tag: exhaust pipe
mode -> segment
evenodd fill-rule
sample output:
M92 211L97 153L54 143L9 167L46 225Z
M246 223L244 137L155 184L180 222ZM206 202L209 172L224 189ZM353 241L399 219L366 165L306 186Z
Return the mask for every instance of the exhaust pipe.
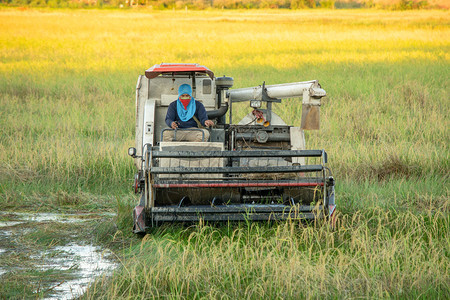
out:
M221 106L218 110L214 110L208 111L207 112L208 119L213 119L218 118L223 116L227 113L228 109L228 104L229 103L225 102L225 106Z

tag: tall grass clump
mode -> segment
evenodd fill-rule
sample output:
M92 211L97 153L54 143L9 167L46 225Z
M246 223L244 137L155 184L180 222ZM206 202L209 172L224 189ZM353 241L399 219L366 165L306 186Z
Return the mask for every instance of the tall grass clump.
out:
M293 221L271 225L254 223L216 227L200 225L185 229L163 228L144 238L140 245L135 246L123 267L111 278L97 281L88 291L85 298L90 299L103 298L133 299L143 295L147 298L182 298L197 299L201 298L252 299L351 298L405 298L444 299L449 296L448 254L449 224L449 214L430 209L419 215L408 212L385 211L380 209L374 209L368 213L356 213L352 215L340 215L337 230L331 230L327 222L307 225Z

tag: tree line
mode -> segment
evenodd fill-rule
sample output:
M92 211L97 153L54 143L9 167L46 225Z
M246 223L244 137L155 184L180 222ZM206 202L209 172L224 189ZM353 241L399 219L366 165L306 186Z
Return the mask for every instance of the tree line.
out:
M449 8L446 0L0 0L1 6L54 7L81 8L97 7L95 8L126 8L145 7L158 10L171 9L190 9L201 10L213 8L218 9L288 9L330 8L372 8L395 9L403 10L408 9L437 8Z

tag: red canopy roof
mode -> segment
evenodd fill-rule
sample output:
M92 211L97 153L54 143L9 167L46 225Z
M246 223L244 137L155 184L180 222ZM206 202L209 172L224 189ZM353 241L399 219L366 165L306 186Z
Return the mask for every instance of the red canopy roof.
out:
M145 76L150 79L154 78L163 73L168 73L189 72L198 72L205 73L212 79L214 79L214 73L210 70L204 66L197 64L179 64L164 63L158 64L153 66L145 71Z

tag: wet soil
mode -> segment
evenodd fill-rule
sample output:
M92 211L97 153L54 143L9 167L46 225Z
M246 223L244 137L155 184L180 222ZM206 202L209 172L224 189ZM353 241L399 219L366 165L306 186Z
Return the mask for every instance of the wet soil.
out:
M0 298L12 298L73 299L79 297L98 276L108 276L117 265L112 252L97 244L92 236L97 224L114 217L113 215L88 213L76 214L30 213L22 213L0 212Z

